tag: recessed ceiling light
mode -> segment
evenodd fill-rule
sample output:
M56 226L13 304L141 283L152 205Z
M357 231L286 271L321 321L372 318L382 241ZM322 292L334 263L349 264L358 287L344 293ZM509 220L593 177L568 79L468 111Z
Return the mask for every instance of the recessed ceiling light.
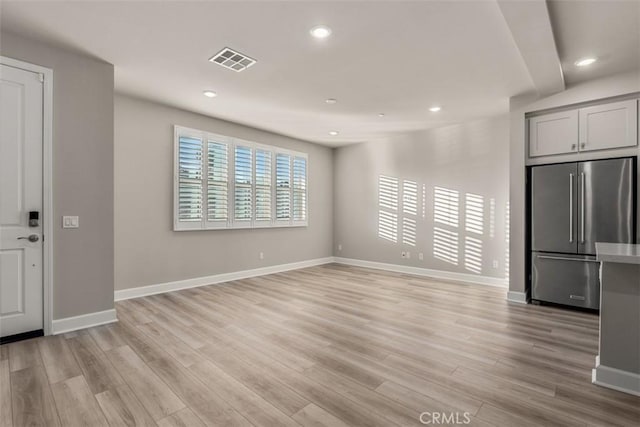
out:
M325 100L325 103L330 104L336 104L337 102L337 100L333 98L329 98Z
M212 98L213 98L217 96L217 93L213 91L209 90L207 90L202 93L207 97Z
M331 35L331 29L325 26L321 25L314 27L310 30L310 34L314 37L319 39L323 39L326 38Z
M434 106L430 108L429 107L429 111L434 112L439 112L441 109L442 108L438 106Z
M378 116L382 118L383 117L385 117L385 113L379 113Z
M333 130L331 131L329 131L329 135L333 136L337 136L339 133L339 131Z
M575 65L579 67L584 67L592 64L596 62L597 60L597 58L593 57L585 57L587 58L583 58L575 62Z

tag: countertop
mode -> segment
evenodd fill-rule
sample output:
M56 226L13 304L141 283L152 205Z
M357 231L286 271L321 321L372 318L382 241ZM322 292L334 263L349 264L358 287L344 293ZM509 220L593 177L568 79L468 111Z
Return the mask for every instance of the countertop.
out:
M596 252L598 261L632 264L640 264L640 244L630 244L608 243L596 243Z

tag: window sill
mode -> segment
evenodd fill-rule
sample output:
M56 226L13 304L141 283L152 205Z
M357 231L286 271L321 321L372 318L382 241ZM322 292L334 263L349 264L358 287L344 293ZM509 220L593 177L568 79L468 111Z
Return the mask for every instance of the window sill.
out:
M308 227L308 222L301 223L289 224L280 224L276 223L267 225L244 225L222 226L211 226L195 228L182 228L174 226L173 231L176 232L208 231L240 230L268 229L296 228L303 228Z

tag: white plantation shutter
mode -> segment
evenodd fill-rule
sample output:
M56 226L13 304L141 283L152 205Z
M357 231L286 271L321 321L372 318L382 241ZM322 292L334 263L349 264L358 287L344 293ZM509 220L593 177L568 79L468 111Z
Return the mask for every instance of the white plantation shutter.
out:
M178 171L177 196L178 200L177 213L177 221L181 223L188 223L201 222L203 215L203 148L202 139L186 136L181 136L178 141Z
M228 219L228 191L229 183L228 179L229 175L228 166L228 144L223 142L208 141L207 161L207 220L214 222L226 222Z
M271 170L272 166L271 157L271 152L260 149L256 149L255 154L255 219L257 222L266 221L270 221L272 217L271 213L272 209L272 175Z
M283 226L306 226L308 219L308 158L306 154L241 140L183 127L175 126L174 189L174 231L186 230Z
M306 158L295 156L293 162L293 221L305 221L307 212L307 202L306 198L307 194L307 169L306 165L307 163Z
M235 175L234 216L235 220L246 221L251 221L252 217L252 207L253 203L252 198L252 149L244 146L235 146Z
M291 156L287 154L276 154L276 220L281 221L288 221L291 217Z

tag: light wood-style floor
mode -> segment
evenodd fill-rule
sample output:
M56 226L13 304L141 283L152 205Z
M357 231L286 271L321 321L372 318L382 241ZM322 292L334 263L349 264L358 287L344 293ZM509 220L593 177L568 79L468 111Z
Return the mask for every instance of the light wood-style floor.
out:
M462 423L467 412L472 425L521 426L558 425L638 425L640 421L640 398L591 385L590 377L597 349L597 316L554 308L507 304L504 290L483 286L467 286L366 269L329 265L116 303L120 322L69 334L29 340L0 347L0 422L2 426L44 425L81 426L85 425L234 426L379 426L418 425L421 412L456 414Z

